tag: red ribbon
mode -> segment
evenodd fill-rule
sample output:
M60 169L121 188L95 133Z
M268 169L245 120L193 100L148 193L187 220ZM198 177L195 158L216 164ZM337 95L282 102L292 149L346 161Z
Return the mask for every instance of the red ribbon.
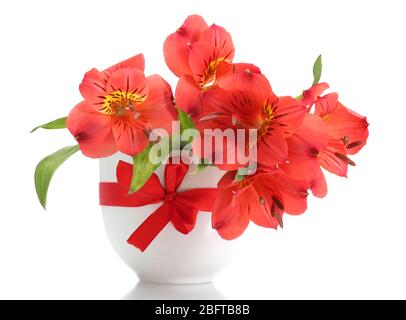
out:
M165 188L163 188L157 175L154 173L141 189L135 193L131 194L128 193L132 176L132 165L121 160L116 167L117 183L105 182L100 183L100 204L106 206L134 207L138 207L162 202L162 205L149 216L135 231L126 242L138 248L143 252L167 224L171 222L176 229L183 234L187 234L192 231L195 225L198 211L212 211L213 206L217 193L217 189L211 188L205 188L193 189L182 192L176 192L184 178L188 170L188 165L182 164L175 164L167 163L165 170Z

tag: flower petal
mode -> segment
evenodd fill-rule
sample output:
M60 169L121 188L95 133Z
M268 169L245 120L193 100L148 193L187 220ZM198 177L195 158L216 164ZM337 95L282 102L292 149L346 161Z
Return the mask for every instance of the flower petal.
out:
M308 106L312 106L322 93L330 87L327 83L318 83L311 87L310 89L303 91L303 97L301 101L304 105Z
M347 154L355 154L363 148L366 144L369 133L368 130L368 123L366 117L360 115L338 102L334 112L326 116L325 122L329 130L330 135L335 138L345 141Z
M141 100L145 99L149 92L148 88L146 84L146 80L143 71L136 69L132 69L126 68L117 70L111 74L106 85L107 89L110 93L120 90L124 92L137 94Z
M334 112L335 108L337 107L338 99L338 94L336 93L331 93L319 98L315 103L315 114L323 118L330 114Z
M302 123L304 118L307 113L305 106L292 97L286 96L281 97L277 97L275 102L271 102L274 115L272 124L272 128L275 130L281 131L285 137L291 136L300 126Z
M175 93L175 99L177 107L178 107L189 115L196 120L201 116L202 112L202 95L200 90L191 76L184 76L180 78L180 79L177 85Z
M237 64L235 70L235 72L229 76L223 76L219 78L217 82L220 87L226 90L232 91L236 91L249 92L248 96L255 97L255 100L259 102L261 106L267 100L274 100L276 97L272 90L271 86L268 80L265 76L261 74L258 68L253 65L243 64Z
M177 112L173 100L172 90L170 86L163 78L158 75L153 75L146 78L146 82L149 92L147 99L136 109L140 114L139 120L145 122L146 127L150 129L156 129L158 128L166 130L171 135L172 121L177 120Z
M84 155L93 158L100 158L110 156L118 151L112 132L112 126L111 117L101 114L96 111L85 102L80 102L69 114L67 121L67 127L79 144L80 148Z
M282 163L286 161L288 157L288 149L287 144L283 136L277 133L273 134L267 134L261 137L258 142L258 162L266 166L270 166Z
M244 232L247 227L249 223L249 217L246 212L242 212L237 204L233 204L233 188L228 188L226 189L221 189L220 191L213 209L212 220L212 227L217 230L219 234L223 239L230 240L234 239L238 237Z
M208 28L208 26L202 17L197 15L192 15L187 18L183 24L178 30L167 37L164 44L164 54L166 63L172 72L179 77L191 73L188 65L189 51L189 46L200 38L201 32Z
M289 152L289 160L297 161L310 159L314 159L318 156L319 152L327 146L329 138L327 127L321 118L317 116L311 114L307 114L304 119L301 127L290 137L287 140Z
M112 66L105 70L104 71L105 73L109 75L114 72L121 69L127 68L134 69L132 68L138 69L142 71L144 71L145 67L145 61L144 56L143 54L139 54L137 55L132 57Z
M272 178L273 187L281 193L283 200L284 208L287 213L292 214L300 214L304 213L307 208L307 197L308 195L307 190L309 186L308 182L305 180L299 180L291 178L285 174L277 173Z
M120 151L131 156L133 156L144 150L149 143L149 139L144 132L144 128L133 118L132 114L128 114L120 117L114 117L112 129L115 141L117 146Z
M286 164L280 166L283 171L293 179L303 179L307 181L312 192L314 196L321 198L327 194L327 186L325 178L319 164L316 159L308 159L310 160L298 161L292 161Z
M261 74L261 70L256 66L252 64L246 63L231 63L226 61L222 61L218 66L217 70L217 74L218 84L220 84L219 80L228 76L230 76L237 73L246 72L256 73Z
M321 151L319 155L318 160L321 166L330 172L339 176L343 177L347 177L348 165L345 147L341 141L336 139L330 139L328 145Z
M218 49L218 57L222 58L222 60L227 60L231 61L233 59L235 50L231 36L229 32L228 32L222 27L221 27L214 24L208 28L204 31L202 33L200 37L199 41L206 42L210 43L213 46Z
M222 50L212 44L209 42L198 41L200 42L195 43L190 46L189 61L189 66L193 76L200 87L204 88L208 88L213 85L214 85L217 77L217 69L220 63L224 61L231 61L229 56L223 54Z
M310 182L310 188L312 191L313 195L317 197L322 198L326 195L328 190L327 185L327 183L324 175L323 172L320 167L316 168L313 174L313 178Z
M79 87L81 94L87 103L96 110L99 110L102 103L103 103L104 97L107 93L106 81L106 76L101 72L94 68L86 73Z
M249 217L256 225L269 228L278 228L278 223L276 217L272 217L270 210L268 212L266 209L265 203L261 205L261 201L266 201L269 190L265 190L258 182L257 184L247 187L243 190L239 196L239 200L241 208L243 212L245 211L249 213Z

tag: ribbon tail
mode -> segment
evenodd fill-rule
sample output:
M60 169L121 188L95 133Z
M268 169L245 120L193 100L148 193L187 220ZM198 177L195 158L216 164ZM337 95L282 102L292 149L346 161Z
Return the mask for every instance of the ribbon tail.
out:
M193 229L196 223L198 209L184 204L179 202L173 202L173 215L171 221L174 227L180 232L184 234L190 233Z
M171 209L168 205L164 204L155 211L139 226L129 238L127 242L141 250L143 253L149 245L162 230L171 220Z

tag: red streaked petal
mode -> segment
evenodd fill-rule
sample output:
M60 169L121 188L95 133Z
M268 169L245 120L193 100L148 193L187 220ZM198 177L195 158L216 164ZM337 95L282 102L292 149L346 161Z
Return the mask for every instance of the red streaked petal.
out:
M348 167L348 163L343 159L336 155L343 155L344 159L346 156L346 152L345 148L343 144L340 140L334 139L330 139L328 145L321 151L319 155L318 160L321 166L330 172L339 176L343 177L347 176Z
M147 86L145 77L143 71L136 69L132 69L127 68L123 69L119 69L110 75L107 85L107 91L112 92L119 90L124 92L135 93L140 97L140 99L144 98L148 95L149 91Z
M231 126L231 115L234 110L231 104L232 96L229 92L216 86L208 90L201 93L202 99L202 121L206 121L211 119L218 118L213 116L230 116L230 120L227 124L227 126L221 129L225 129Z
M106 76L94 68L86 73L79 87L81 94L87 103L96 110L99 110L102 102L103 102L105 96L108 94L106 84Z
M347 146L346 151L347 154L355 154L362 149L365 145L369 134L368 129L368 123L366 117L362 116L347 108L340 103L338 103L336 108L332 114L326 116L325 121L326 124L332 137L339 139L345 140Z
M141 105L137 107L137 112L141 113L139 120L144 122L148 128L153 129L159 128L164 129L171 135L172 121L177 120L177 112L173 102L173 97L171 87L163 78L158 75L153 75L146 78L146 83L149 90L148 98Z
M216 200L213 208L212 221L212 228L220 227L223 225L229 224L233 217L233 215L229 215L225 212L232 207L236 211L240 210L236 206L234 198L234 194L237 190L236 187L231 186L227 188L221 188L218 192L218 196Z
M263 75L252 65L240 65L236 70L240 70L235 72L231 75L226 77L221 77L217 82L220 87L226 90L234 91L238 91L249 92L251 97L254 96L256 101L258 101L261 105L267 100L272 100L276 99L276 97L272 90L271 86L267 78Z
M266 210L265 205L261 204L261 201L265 201L266 191L262 189L258 186L255 186L260 189L258 190L252 186L244 189L239 197L240 206L242 206L241 210L249 213L249 217L256 225L269 228L277 228L278 224L276 217L272 217L271 212ZM263 191L263 193L260 192Z
M144 150L149 143L149 139L144 132L143 127L140 126L136 121L132 119L132 115L125 116L119 117L114 117L112 129L115 141L117 146L120 151L131 156L133 156Z
M234 239L238 237L244 232L247 227L249 223L249 217L247 213L241 211L237 203L233 203L233 188L228 188L226 189L220 189L216 202L213 209L212 220L212 227L217 230L219 234L223 239L230 240Z
M220 79L230 76L237 73L244 72L248 72L261 74L261 70L256 66L252 64L246 63L231 63L226 61L222 61L219 65L218 64L216 78L217 76L217 83L220 84Z
M287 140L289 152L289 160L297 161L300 160L312 159L316 158L319 152L325 148L328 142L329 138L327 126L326 126L321 118L317 116L311 114L307 114L304 119L301 127L290 137Z
M270 166L282 163L286 161L288 157L288 149L287 144L285 140L282 135L276 133L274 134L267 134L260 138L258 142L258 162L266 166Z
M134 69L132 68L138 69L142 71L144 71L145 67L145 59L143 54L139 54L137 55L132 57L121 62L110 67L104 71L105 73L110 74L116 71L122 69L127 68Z
M188 66L189 49L189 45L199 40L201 34L208 26L202 17L197 15L192 15L187 18L183 24L178 30L167 37L164 44L164 54L166 63L172 72L179 77L186 74L190 74L189 64Z
M204 31L202 33L199 40L203 42L207 42L213 45L214 47L218 48L217 53L219 58L223 60L227 60L231 61L234 56L234 51L235 51L232 39L230 33L228 32L222 27L221 27L214 24L208 28Z
M331 93L319 98L315 103L315 114L323 118L334 112L335 109L337 105L338 99L338 94L336 93Z
M177 33L175 33L168 36L164 44L164 54L166 63L169 68L176 76L180 77L184 75L191 74L188 61L190 49L187 43L189 42Z
M183 24L177 31L179 33L189 41L191 42L195 42L199 40L201 36L202 32L208 28L208 26L204 19L201 16L197 15L189 15L185 20Z
M232 240L238 237L243 234L249 223L249 219L248 215L242 212L237 208L228 208L224 210L224 214L233 215L233 221L228 224L217 224L214 228L223 239L228 240Z
M307 159L309 160L297 161L292 161L288 163L284 164L280 166L283 171L293 179L303 179L307 181L312 192L314 196L319 197L324 197L327 193L327 186L325 178L319 164L316 159Z
M211 114L216 114L220 117L221 115L223 123L227 118L227 126L231 127L233 122L238 127L247 129L256 128L260 126L262 122L261 112L262 108L262 104L260 100L257 99L257 95L251 91L242 91L236 90L230 91L217 87L206 92L205 106L205 112L208 116Z
M175 93L175 97L176 105L182 110L188 114L193 117L200 117L202 112L202 96L201 92L194 79L190 76L184 76L180 78L180 79L177 85Z
M278 97L276 101L272 106L274 117L272 124L272 128L275 130L281 131L286 138L291 135L298 129L302 123L304 118L307 113L305 106L292 97L286 96Z
M101 114L96 111L85 102L80 102L70 113L67 122L67 127L79 144L80 148L84 155L93 158L100 158L109 156L117 152L117 149L112 132L112 128L111 117Z
M304 213L307 208L307 197L308 195L307 190L309 187L309 183L305 180L299 180L291 178L285 174L277 173L272 178L272 182L276 189L281 193L283 200L284 207L286 212L290 214L300 214Z
M193 76L200 87L208 88L216 83L217 77L217 69L220 64L224 61L231 61L229 55L224 55L222 50L209 42L205 41L200 41L195 43L190 46L189 61L189 66Z
M221 61L217 59L220 58L217 54L217 50L214 46L207 42L198 42L190 46L189 60L189 66L193 76L196 82L202 87L207 79L211 78L215 80L217 66Z

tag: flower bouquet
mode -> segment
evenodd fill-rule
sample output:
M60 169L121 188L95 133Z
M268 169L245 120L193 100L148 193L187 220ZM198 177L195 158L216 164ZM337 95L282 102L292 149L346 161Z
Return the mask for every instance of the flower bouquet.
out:
M142 279L161 282L207 282L227 261L232 248L230 241L240 236L251 221L258 226L276 229L283 226L284 213L296 215L306 212L309 190L315 197L324 197L327 192L325 171L346 178L348 166L356 166L350 157L362 149L368 138L368 124L365 118L346 107L339 101L337 93L324 94L330 85L320 81L322 69L321 55L313 65L313 84L298 96L279 96L273 91L268 79L255 64L234 62L235 50L231 36L225 29L214 24L209 26L202 17L194 15L188 17L181 27L167 37L163 47L166 64L179 79L173 94L171 87L160 75L144 75L144 56L140 54L104 70L92 69L86 73L79 87L83 100L74 107L69 115L35 128L54 129L67 128L76 141L75 145L66 147L48 156L39 163L35 172L35 186L40 203L45 208L48 188L54 172L62 163L79 150L87 157L99 159L101 168L100 201L108 234L113 245L125 262L133 268Z

